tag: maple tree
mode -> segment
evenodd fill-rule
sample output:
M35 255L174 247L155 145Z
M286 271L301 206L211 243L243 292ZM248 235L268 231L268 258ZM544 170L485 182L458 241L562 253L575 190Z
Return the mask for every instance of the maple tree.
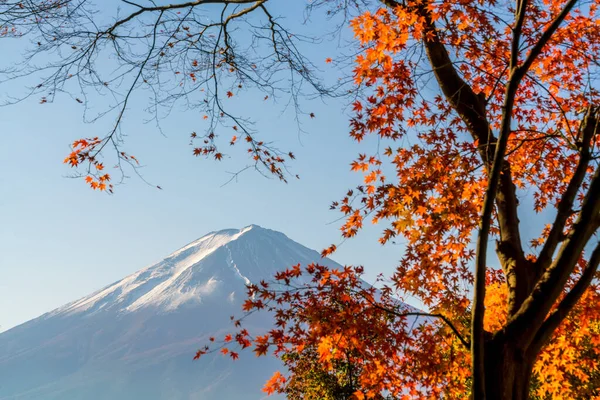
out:
M391 222L381 237L382 244L398 236L406 240L406 251L390 283L394 290L420 298L440 322L410 330L396 325L408 315L394 311L393 305L382 306L350 279L352 271L336 271L336 289L305 287L306 297L291 287L282 298L279 292L252 288L250 293L271 301L280 328L256 345L273 344L276 353L307 343L327 343L324 361L349 347L372 359L361 376L366 398L385 391L414 398L425 396L460 398L469 393L475 399L524 399L530 396L532 377L537 381L536 396L560 398L569 392L574 399L582 388L571 383L588 383L590 371L598 370L596 351L586 352L584 342L593 348L597 342L598 300L598 271L600 245L594 239L600 224L600 173L597 168L600 118L595 75L598 57L599 29L595 2L578 8L575 1L536 3L521 0L503 12L495 2L385 2L387 7L360 14L351 22L363 50L356 59L355 80L373 89L368 97L355 102L350 135L359 141L370 134L405 145L389 145L382 156L361 154L351 168L364 174L364 184L333 205L348 216L341 232L347 238L356 235L366 218ZM529 246L521 238L519 215L526 208L518 203L527 189L534 200L529 213L554 208L553 220ZM390 312L399 319L384 322L379 341L351 342L363 326L376 332L377 320ZM495 282L506 289L504 305L485 311L486 287ZM338 285L352 293L348 310L332 309L330 301L338 295ZM499 269L488 268L488 237L495 237ZM449 345L438 339L448 330L460 339ZM381 172L389 159L396 172L391 179ZM261 301L249 303L249 310L266 307ZM460 326L458 322L469 310L473 317ZM302 275L290 269L284 280ZM320 282L324 272L309 272ZM278 304L283 304L294 312L288 315ZM438 85L427 94L433 77ZM324 328L324 314L330 322Z
M329 372L350 353L361 366L355 398L373 398L384 393L407 398L443 398L508 399L597 397L600 244L596 241L600 223L599 116L600 21L597 15L598 1L555 0L479 1L380 0L316 0L306 6L313 12L320 10L349 23L358 44L352 75L356 90L349 135L357 141L376 135L384 151L360 154L350 168L364 175L364 182L331 206L346 217L341 236L353 238L367 221L385 224L380 243L401 239L405 248L396 271L377 291L360 281L361 268L330 270L318 265L291 268L277 275L274 282L251 286L246 311L267 309L274 313L276 329L255 338L242 328L218 347L226 356L239 357L232 347L253 348L259 356L272 350L294 366L294 354L316 353ZM190 93L203 93L198 103L208 127L205 134L192 133L192 140L202 140L192 153L222 159L217 127L232 129L224 143L246 143L255 167L286 180L285 166L294 156L263 143L246 120L229 112L225 105L247 87L263 90L266 99L283 89L277 85L282 69L322 94L331 93L316 80L310 62L295 44L303 38L287 30L271 12L269 0L199 0L182 3L146 6L127 1L134 11L100 29L73 24L42 34L41 52L71 46L73 54L50 65L57 71L38 86L53 93L75 76L81 84L113 92L116 81L103 79L92 66L101 48L112 48L122 64L130 66L125 93L117 95L115 127L106 137L77 140L65 162L87 169L83 175L92 187L107 189L101 156L107 144L122 145L118 129L134 89L147 86L171 99L187 98ZM249 25L254 38L270 50L263 55L239 37L235 42L233 25L252 17L262 20ZM532 239L523 233L520 220L542 212L549 223ZM118 51L141 36L148 47L131 60ZM397 303L406 296L417 297L428 311L404 310ZM210 23L200 17L204 7L213 3L222 7ZM285 391L290 379L276 374L267 389ZM284 89L295 100L301 93L292 77ZM161 91L162 74L174 74L171 90ZM136 165L136 160L118 149L116 159ZM488 257L490 239L496 240L495 257ZM336 251L332 245L323 255Z

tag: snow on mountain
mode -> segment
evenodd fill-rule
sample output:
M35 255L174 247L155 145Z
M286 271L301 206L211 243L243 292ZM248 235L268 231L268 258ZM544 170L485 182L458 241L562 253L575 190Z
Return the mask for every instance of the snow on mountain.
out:
M199 285L194 285L191 279L196 271L200 271L203 267L196 265L213 252L235 240L254 227L250 226L239 230L227 230L211 233L187 245L173 253L157 264L141 270L102 290L56 310L56 314L79 313L91 310L106 309L116 307L123 312L131 312L146 306L153 306L162 307L165 311L173 310L182 304L191 301L201 301L202 296L209 295L215 290L219 283L213 276L204 283ZM246 284L251 282L240 273L239 276Z
M0 400L26 400L33 399L56 400L118 400L122 399L169 400L258 399L264 397L260 389L267 378L281 366L278 360L271 358L257 359L249 355L236 362L216 356L192 363L193 353L211 337L232 329L229 315L240 314L240 304L245 299L247 283L271 279L275 272L295 264L317 262L339 267L334 261L321 259L319 253L295 242L278 232L252 225L239 230L231 229L210 233L176 251L159 262L132 274L90 295L63 306L40 317L0 334ZM249 328L260 331L269 328L270 320L266 315L257 314L245 322Z

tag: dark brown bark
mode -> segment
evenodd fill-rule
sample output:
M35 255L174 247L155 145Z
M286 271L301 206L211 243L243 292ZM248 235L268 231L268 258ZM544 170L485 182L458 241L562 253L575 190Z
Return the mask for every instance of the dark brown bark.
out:
M485 366L485 384L486 400L527 400L529 397L529 390L535 356L524 351L517 349L514 344L502 337L497 336L486 342L485 351L486 351ZM475 397L474 400L481 400Z

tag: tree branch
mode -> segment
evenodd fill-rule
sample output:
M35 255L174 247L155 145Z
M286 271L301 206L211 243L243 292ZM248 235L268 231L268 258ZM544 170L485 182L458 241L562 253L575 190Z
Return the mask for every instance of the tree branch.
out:
M196 0L197 1L189 1L184 3L174 4L168 4L159 6L147 7L140 7L140 9L130 14L126 17L114 23L104 34L112 34L113 31L120 26L130 21L144 13L160 11L161 12L183 8L194 7L205 4L244 4L257 2L257 0ZM258 0L261 3L268 0Z
M526 11L528 4L528 0L518 0L517 4L518 2L516 13L516 21L515 26L513 29L513 37L511 47L511 54L510 59L509 70L511 70L517 66L520 46L520 40L522 32L522 27L524 22Z
M584 200L582 208L578 218L560 249L558 256L552 264L543 274L528 297L514 316L510 318L506 326L506 334L517 339L522 348L526 348L530 345L552 307L562 292L570 275L589 240L599 227L600 201L600 168L595 172Z
M557 207L557 214L553 223L549 234L536 262L536 269L542 273L550 264L555 251L562 237L566 222L572 211L573 204L576 198L578 192L585 178L588 166L591 159L590 147L592 139L598 133L599 127L599 112L598 108L589 107L580 128L580 158L572 178L563 194Z
M392 309L387 308L380 305L374 302L371 302L371 305L383 311L391 314L397 317L418 316L437 318L441 319L452 331L466 349L470 348L471 344L468 340L463 337L460 332L448 318L442 314L438 313L414 312L398 312Z
M577 2L577 0L569 0L557 17L552 22L546 31L542 35L539 41L534 46L525 60L522 65L517 68L519 80L523 78L535 60L541 52L543 48L548 42L552 36Z
M594 250L586 267L578 281L562 300L557 307L548 317L540 328L534 339L530 350L535 354L545 345L555 330L577 303L590 285L594 277L600 263L600 242L598 242Z

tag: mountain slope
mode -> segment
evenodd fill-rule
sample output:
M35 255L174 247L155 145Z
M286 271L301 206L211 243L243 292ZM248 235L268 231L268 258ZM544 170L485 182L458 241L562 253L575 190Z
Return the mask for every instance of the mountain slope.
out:
M0 334L0 400L15 400L42 399L46 400L163 399L175 400L258 399L264 397L260 389L267 378L281 366L278 360L271 358L256 359L249 353L236 362L217 356L203 358L200 362L192 362L193 353L212 336L231 329L230 315L238 315L246 290L246 283L270 279L275 272L297 263L306 264L317 261L332 266L340 266L329 260L322 260L319 254L291 240L281 233L253 225L239 230L231 229L210 233L176 251L158 263L139 271L92 294ZM267 329L270 323L268 316L258 314L245 322L254 332Z

